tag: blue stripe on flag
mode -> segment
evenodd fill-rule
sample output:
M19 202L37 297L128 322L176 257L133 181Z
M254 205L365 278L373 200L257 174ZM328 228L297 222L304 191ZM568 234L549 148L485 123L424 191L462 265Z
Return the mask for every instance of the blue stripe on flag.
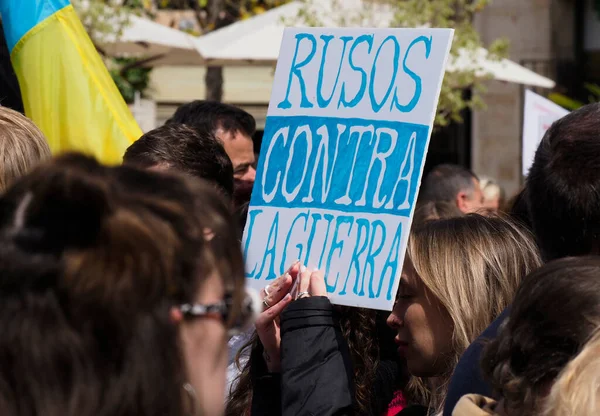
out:
M19 41L27 32L59 10L69 5L70 0L0 0L0 14L9 51L11 52L15 46Z

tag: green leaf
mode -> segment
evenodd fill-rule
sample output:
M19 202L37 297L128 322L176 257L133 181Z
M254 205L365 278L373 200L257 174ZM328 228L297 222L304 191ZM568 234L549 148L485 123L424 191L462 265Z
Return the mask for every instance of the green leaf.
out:
M134 65L140 60L133 58L114 58L109 61L110 74L124 99L128 103L132 103L135 98L135 93L139 92L143 95L148 88L150 80L150 73L153 69L151 68ZM129 69L124 69L126 67Z
M591 93L595 96L592 102L596 102L600 101L600 86L596 84L588 83L584 83L584 87Z
M550 93L548 97L551 101L564 108L572 111L577 109L585 105L585 104L577 100L571 98L559 93Z

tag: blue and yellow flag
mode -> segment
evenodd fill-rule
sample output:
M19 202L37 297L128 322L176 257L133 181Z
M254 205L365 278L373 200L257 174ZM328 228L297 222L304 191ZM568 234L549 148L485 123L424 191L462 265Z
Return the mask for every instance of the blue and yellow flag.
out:
M93 155L101 161L110 164L120 163L124 152L142 133L75 12L69 0L0 0L0 12L12 63L20 85L26 115L34 121L45 134L53 153L68 151L78 151Z

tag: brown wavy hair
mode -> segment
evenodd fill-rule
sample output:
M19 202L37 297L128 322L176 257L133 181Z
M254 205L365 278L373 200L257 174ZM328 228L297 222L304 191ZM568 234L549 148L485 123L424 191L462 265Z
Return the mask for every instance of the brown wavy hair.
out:
M507 408L515 415L532 415L540 412L540 398L545 397L549 387L571 359L577 355L592 336L596 333L600 319L600 257L566 258L548 263L525 278L515 297L509 317L503 322L498 336L485 347L482 357L482 369L498 394L503 397Z
M183 416L182 385L187 380L176 327L169 318L171 307L194 300L202 283L213 273L218 273L240 303L244 283L242 258L231 214L219 195L207 185L188 179L141 171L128 167L106 168L90 158L79 155L66 155L38 168L14 184L0 199L0 383L0 415L91 416L106 415ZM204 237L208 229L214 237L209 241Z
M362 415L375 415L372 391L377 367L379 363L379 344L376 332L376 311L367 309L338 306L341 331L349 346L354 372L355 400L356 405L355 413ZM225 416L231 416L250 415L252 396L253 392L250 371L251 364L250 360L241 368L240 357L245 355L250 356L250 350L260 347L258 338L255 332L251 339L237 354L236 361L241 373L233 383L226 409Z

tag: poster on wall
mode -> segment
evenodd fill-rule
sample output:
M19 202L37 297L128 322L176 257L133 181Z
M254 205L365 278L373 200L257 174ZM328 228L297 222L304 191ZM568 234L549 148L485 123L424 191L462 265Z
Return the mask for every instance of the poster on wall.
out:
M526 177L533 162L535 153L547 129L557 120L569 113L568 111L549 100L529 90L525 90L523 129L522 152L522 175Z
M336 304L390 310L393 305L401 273L403 259L453 33L450 29L286 28L276 70L252 197L242 244L246 261L247 284L258 290L285 272L294 261L298 260L309 269L320 269L324 274L330 299Z

